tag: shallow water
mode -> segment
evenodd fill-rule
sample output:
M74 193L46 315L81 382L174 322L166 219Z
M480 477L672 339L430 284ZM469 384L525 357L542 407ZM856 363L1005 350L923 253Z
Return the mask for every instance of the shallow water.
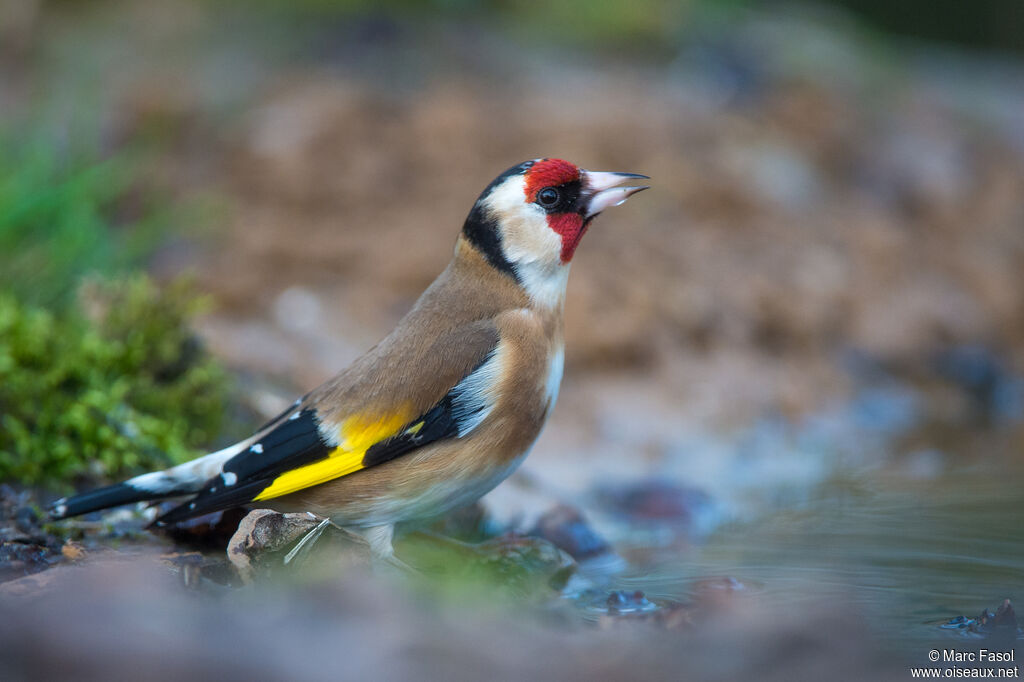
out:
M652 599L687 599L697 578L729 575L742 583L758 599L778 610L834 596L855 607L882 645L912 657L923 655L934 643L965 636L937 625L957 615L976 616L986 607L993 611L1006 597L1015 602L1024 597L1024 527L1019 516L1024 504L1024 469L990 453L988 459L952 466L935 477L916 479L879 469L866 473L840 472L814 490L801 504L769 510L750 521L726 523L693 548L671 557L663 556L656 566L622 577L617 587L642 590Z
M617 579L616 588L644 591L651 600L688 600L700 578L728 576L741 582L752 597L779 613L800 605L815 606L832 597L862 621L883 647L912 658L919 658L934 646L966 638L964 632L938 627L958 614L974 618L987 608L993 611L1007 598L1016 603L1024 598L1024 454L1021 425L1024 420L1024 386L1019 377L988 371L999 381L976 382L974 375L920 385L886 376L869 381L849 400L822 407L819 413L794 422L779 418L764 419L736 437L699 449L697 455L729 462L714 479L727 484L712 491L721 504L710 533L653 554L651 565L633 562L631 572Z

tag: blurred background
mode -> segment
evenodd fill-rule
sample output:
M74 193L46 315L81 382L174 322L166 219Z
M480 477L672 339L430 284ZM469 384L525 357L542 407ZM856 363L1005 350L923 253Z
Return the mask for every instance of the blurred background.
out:
M1016 598L1024 585L1024 6L1018 0L756 3L748 0L156 2L0 0L0 481L7 483L0 575L11 582L71 560L62 542L88 532L45 527L14 542L19 512L33 500L182 460L239 436L351 361L392 327L447 262L456 234L478 192L505 167L539 156L563 157L587 168L651 175L652 190L606 214L588 234L575 258L567 302L567 366L559 404L524 468L482 502L487 538L512 529L552 540L580 560L574 532L594 533L617 568L560 598L571 614L544 626L579 638L583 658L538 672L656 679L683 661L724 680L771 670L809 676L905 671L933 646L986 635L981 611ZM466 611L404 617L405 597L346 604L378 627L436 617L474 643L487 629L465 628ZM655 628L669 643L642 662L615 657L600 643L611 627L619 641L640 642ZM522 649L536 655L473 658L512 679L555 652L524 636ZM543 531L556 507L583 515L568 539ZM178 649L217 655L216 638L174 640ZM18 637L61 637L41 614ZM274 660L299 678L317 679L324 669ZM184 629L196 614L171 608L165 626ZM90 540L90 553L109 554L110 528ZM810 641L791 657L774 654L782 641ZM316 624L330 633L345 621L320 612ZM396 624L396 639L414 642L422 631ZM708 614L733 614L719 630Z

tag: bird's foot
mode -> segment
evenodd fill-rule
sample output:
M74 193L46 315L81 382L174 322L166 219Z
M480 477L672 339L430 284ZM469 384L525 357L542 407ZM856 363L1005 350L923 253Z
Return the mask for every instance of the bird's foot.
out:
M297 544L285 555L283 562L286 566L298 557L307 555L326 528L331 522L329 518L324 518L301 538ZM315 515L308 513L310 517L316 519Z
M365 541L369 547L372 565L376 568L382 568L386 570L396 570L407 575L420 575L420 571L395 556L392 542L394 533L394 525L388 525L359 529L347 529Z

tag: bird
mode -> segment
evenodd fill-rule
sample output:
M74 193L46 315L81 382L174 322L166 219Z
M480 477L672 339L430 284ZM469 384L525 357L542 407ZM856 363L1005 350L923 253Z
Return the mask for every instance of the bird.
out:
M570 267L580 241L598 214L649 187L635 182L649 177L636 173L588 171L560 158L539 158L513 166L493 180L474 203L457 238L452 260L387 336L340 373L302 397L241 442L187 462L53 502L48 513L55 520L127 504L180 498L180 502L154 519L152 526L167 526L208 513L243 506L309 514L363 538L375 559L397 561L392 544L395 524L432 518L476 501L517 469L538 437L557 399L564 368L564 307Z

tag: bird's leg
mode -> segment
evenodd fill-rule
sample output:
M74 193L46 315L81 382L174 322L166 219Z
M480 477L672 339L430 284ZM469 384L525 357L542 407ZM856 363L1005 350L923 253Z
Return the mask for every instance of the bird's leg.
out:
M386 525L357 529L347 529L362 537L369 547L372 559L375 563L379 562L409 573L416 573L417 571L395 556L392 543L394 531L394 525Z
M368 544L372 554L376 559L386 560L393 556L394 552L392 543L393 537L393 525L383 525L358 530L359 533Z

